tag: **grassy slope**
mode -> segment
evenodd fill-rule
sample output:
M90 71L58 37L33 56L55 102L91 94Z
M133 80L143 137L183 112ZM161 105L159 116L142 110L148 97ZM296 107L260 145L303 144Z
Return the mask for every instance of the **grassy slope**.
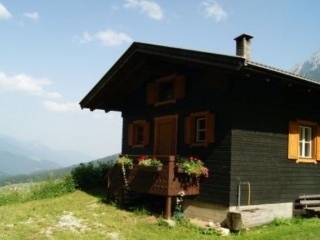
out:
M46 171L36 172L29 174L24 174L12 176L3 176L2 178L0 174L0 187L3 186L8 185L8 183L12 184L21 183L34 182L43 181L47 180L49 176L53 176L58 178L65 174L69 173L75 168L79 166L79 164L78 164L67 167L51 170ZM114 161L118 155L119 154L115 154L108 156L94 160L90 161L90 162L94 164L98 164L100 162L107 162Z
M103 203L100 196L104 193L93 194L89 194L79 191L58 198L43 200L33 201L22 204L0 206L0 240L15 239L92 239L143 240L148 239L159 240L163 239L167 240L174 239L190 239L194 240L201 239L237 239L241 240L246 239L308 239L319 239L320 233L320 219L313 219L285 222L280 221L279 226L275 225L244 231L239 235L233 235L229 237L220 237L212 235L205 235L194 227L179 225L174 228L169 228L163 225L159 225L156 217L120 210L112 205Z

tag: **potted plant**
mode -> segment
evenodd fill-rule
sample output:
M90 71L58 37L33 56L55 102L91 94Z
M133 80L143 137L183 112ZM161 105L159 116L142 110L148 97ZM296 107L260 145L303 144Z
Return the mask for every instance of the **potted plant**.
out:
M182 172L187 174L190 176L199 177L203 176L207 178L209 177L209 169L205 167L203 161L200 160L200 159L193 157L190 157L186 158L181 158L179 161L176 171L182 173Z
M163 166L162 162L154 157L152 158L147 157L149 156L141 156L138 160L138 165L139 169L146 171L161 171Z
M127 156L120 156L122 157L118 157L116 161L116 164L129 168L131 168L133 165L133 160Z
M130 172L125 170L132 169L133 167L133 160L127 156L119 156L116 161L116 164L120 166L122 171L124 182L125 187L128 188L129 184L127 178L127 174Z

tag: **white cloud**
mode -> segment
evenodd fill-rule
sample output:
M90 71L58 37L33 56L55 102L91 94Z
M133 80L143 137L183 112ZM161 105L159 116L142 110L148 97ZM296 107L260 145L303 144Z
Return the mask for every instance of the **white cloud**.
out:
M51 101L44 101L43 105L44 105L45 108L51 111L58 112L73 112L80 111L81 109L79 104L77 103L59 103Z
M161 8L157 3L153 1L143 0L126 0L126 2L123 7L135 9L139 9L141 13L143 13L147 14L147 16L156 20L161 20L164 18L164 14Z
M60 93L56 92L49 92L45 95L47 95L47 97L52 98L59 99L57 98L62 98L62 95Z
M8 19L12 17L11 13L10 13L2 3L0 3L0 19Z
M98 40L102 41L102 44L108 46L112 46L119 45L125 42L131 42L134 40L124 33L118 32L117 32L110 30L105 30L107 31L103 31L99 32L95 35Z
M93 38L91 37L89 33L85 31L85 32L82 33L81 37L79 37L79 42L83 44L87 43L91 41L92 41Z
M205 16L208 18L213 17L218 22L228 17L228 15L220 5L215 1L207 0L208 1L203 1L201 5L202 8L205 13Z
M24 74L20 74L10 77L5 74L6 73L0 72L0 91L18 91L23 92L34 95L41 95L52 98L60 98L61 96L59 93L55 92L49 92L44 89L44 87L51 84L50 80L45 78L41 79L36 79L28 75Z
M81 36L77 36L73 38L75 41L81 44L85 44L90 42L96 40L100 41L103 45L108 46L115 46L120 45L123 43L130 43L134 40L131 37L124 33L118 32L111 30L104 30L106 31L101 31L91 36L88 32L84 31Z
M39 18L39 16L37 12L33 12L31 13L24 13L24 16L27 18L31 19L35 21Z

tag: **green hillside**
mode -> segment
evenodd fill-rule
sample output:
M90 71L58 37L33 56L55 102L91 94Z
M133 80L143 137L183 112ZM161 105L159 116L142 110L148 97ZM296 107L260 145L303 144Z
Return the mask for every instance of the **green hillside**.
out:
M42 171L38 171L30 174L21 174L13 176L9 176L5 174L4 173L2 176L0 172L0 186L4 186L9 184L22 183L35 182L42 181L48 179L49 176L59 178L60 176L70 172L76 167L80 165L78 163L77 165L73 165L68 167L55 169L55 170ZM117 158L118 154L114 154L109 156L108 156L91 161L89 162L95 164L96 164L100 162L108 162L113 161Z

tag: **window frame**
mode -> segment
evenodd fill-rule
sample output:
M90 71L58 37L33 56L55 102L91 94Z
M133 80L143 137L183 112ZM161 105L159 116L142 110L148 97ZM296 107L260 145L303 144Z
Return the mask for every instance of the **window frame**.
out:
M156 79L155 81L148 83L147 88L147 105L151 105L158 106L168 104L175 104L178 99L181 99L185 97L185 77L186 76L182 75L173 74L162 78ZM172 82L173 90L172 98L168 99L161 100L159 96L159 91L161 88L161 84L164 84Z
M128 145L134 148L139 147L144 147L149 144L150 127L150 123L145 120L135 120L137 121L132 121L132 122L128 124ZM141 129L142 133L142 136L138 136L141 134L141 131L139 134L139 129ZM139 141L140 137L142 137L141 141Z
M312 158L312 153L314 150L313 135L313 131L312 127L303 125L299 125L299 158Z
M185 119L185 143L189 145L191 147L208 147L208 145L215 142L215 115L207 111L205 112L200 112L192 113L188 116ZM204 119L205 121L205 128L203 129L198 129L197 124L197 120L199 120L200 119ZM205 136L203 140L204 141L198 141L198 133L202 131L205 131Z
M195 118L195 142L198 143L204 142L206 141L206 137L207 133L206 127L208 123L207 122L207 118L203 116L200 116ZM200 126L203 124L199 121L204 121L204 127ZM204 133L204 137L201 137L201 133Z
M317 161L320 161L320 129L317 123L315 122L308 121L302 120L298 120L296 121L290 121L289 124L288 148L288 159L291 159L296 161L296 163L313 163L317 164ZM301 140L300 133L300 127L303 127L311 129L311 147L310 156L302 155L301 156L300 145L300 138ZM301 141L303 142L301 143L307 143L305 142Z

